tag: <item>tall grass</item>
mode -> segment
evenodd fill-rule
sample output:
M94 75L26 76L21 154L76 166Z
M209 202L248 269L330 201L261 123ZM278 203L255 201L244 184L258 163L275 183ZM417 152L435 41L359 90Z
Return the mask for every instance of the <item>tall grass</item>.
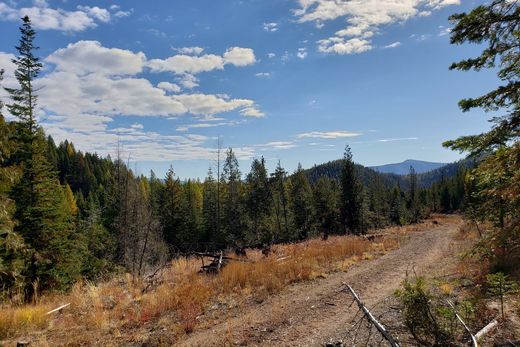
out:
M316 239L295 244L275 245L267 258L257 250L249 250L247 260L230 262L218 275L199 275L200 260L195 258L182 258L174 260L162 273L160 284L148 292L142 293L145 283L133 279L128 275L115 278L107 282L96 284L88 282L78 282L68 294L42 297L38 305L0 307L0 340L28 334L37 330L48 329L48 334L68 334L70 342L95 343L97 338L110 334L114 337L125 335L155 320L169 322L178 333L191 333L208 307L228 298L263 300L269 296L279 292L292 283L311 280L324 276L333 271L343 271L360 260L369 259L399 246L399 233L420 230L421 225L412 227L394 228L383 232L394 235L371 242L363 238L350 236L334 236L325 241ZM51 309L64 303L72 303L62 315L44 315ZM424 224L422 228L431 227L431 224ZM70 331L74 331L79 334L75 337Z

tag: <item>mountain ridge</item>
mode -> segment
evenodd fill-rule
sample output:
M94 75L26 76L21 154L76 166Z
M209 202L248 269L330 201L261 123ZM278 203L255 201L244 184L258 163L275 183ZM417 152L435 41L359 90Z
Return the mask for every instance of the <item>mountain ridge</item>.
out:
M404 161L399 163L394 163L375 166L370 166L369 168L377 172L382 173L387 173L401 175L405 175L409 174L410 166L414 168L415 172L419 174L428 172L442 167L447 165L449 163L432 162L421 160L412 159L408 159Z

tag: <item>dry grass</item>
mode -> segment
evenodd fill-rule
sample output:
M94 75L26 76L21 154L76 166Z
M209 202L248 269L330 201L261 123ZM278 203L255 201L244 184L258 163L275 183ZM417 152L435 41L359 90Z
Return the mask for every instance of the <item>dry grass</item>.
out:
M406 233L433 227L432 221L426 223L404 227L386 229L379 232L389 236L372 241L352 236L333 236L326 241L315 239L295 244L276 245L269 256L265 257L257 250L248 250L248 261L230 263L217 275L201 275L197 273L200 266L200 259L176 259L161 273L162 282L150 292L142 293L145 284L126 275L101 284L78 282L68 294L43 297L38 305L0 307L0 346L3 339L19 337L29 334L33 336L36 331L46 330L38 338L42 345L67 335L62 344L95 344L102 337L116 345L126 341L141 342L139 332L150 324L162 325L179 334L189 334L195 329L208 307L234 300L244 302L248 300L257 301L265 300L268 296L279 292L292 283L317 279L335 271L344 271L357 262L371 259L399 246ZM68 302L72 303L64 313L46 316L44 312ZM439 224L446 222L445 217L435 217Z

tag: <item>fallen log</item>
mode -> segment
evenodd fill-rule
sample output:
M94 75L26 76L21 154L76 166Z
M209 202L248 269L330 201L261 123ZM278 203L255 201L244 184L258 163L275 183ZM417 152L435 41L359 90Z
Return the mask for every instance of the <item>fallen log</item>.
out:
M69 306L70 304L71 303L66 303L68 304L65 304L61 306L46 313L46 315L47 315L51 314L55 312L59 312L61 313L63 309Z
M470 336L474 347L478 347L477 339L475 335L473 335L468 327L459 315L456 310L454 305L453 305L451 301L447 300L448 305L451 307L456 317Z
M400 347L399 343L391 336L383 325L377 321L370 311L368 309L362 302L359 297L353 289L348 285L344 283L347 287L357 304L359 308L363 313L367 319L378 331L385 340L387 340L389 344L393 347Z
M475 338L478 340L482 339L487 334L498 325L498 323L497 319L495 319L492 321L483 328L480 331L475 334Z

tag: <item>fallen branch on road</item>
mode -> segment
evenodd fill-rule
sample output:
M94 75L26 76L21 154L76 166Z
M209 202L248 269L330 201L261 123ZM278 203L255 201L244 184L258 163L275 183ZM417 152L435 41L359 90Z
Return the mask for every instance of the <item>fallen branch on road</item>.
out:
M382 324L378 322L372 314L368 309L362 302L359 297L353 289L347 283L342 283L347 286L347 288L357 303L359 308L363 313L366 318L369 322L372 325L376 328L383 338L389 342L392 347L400 347L399 343L393 338Z

